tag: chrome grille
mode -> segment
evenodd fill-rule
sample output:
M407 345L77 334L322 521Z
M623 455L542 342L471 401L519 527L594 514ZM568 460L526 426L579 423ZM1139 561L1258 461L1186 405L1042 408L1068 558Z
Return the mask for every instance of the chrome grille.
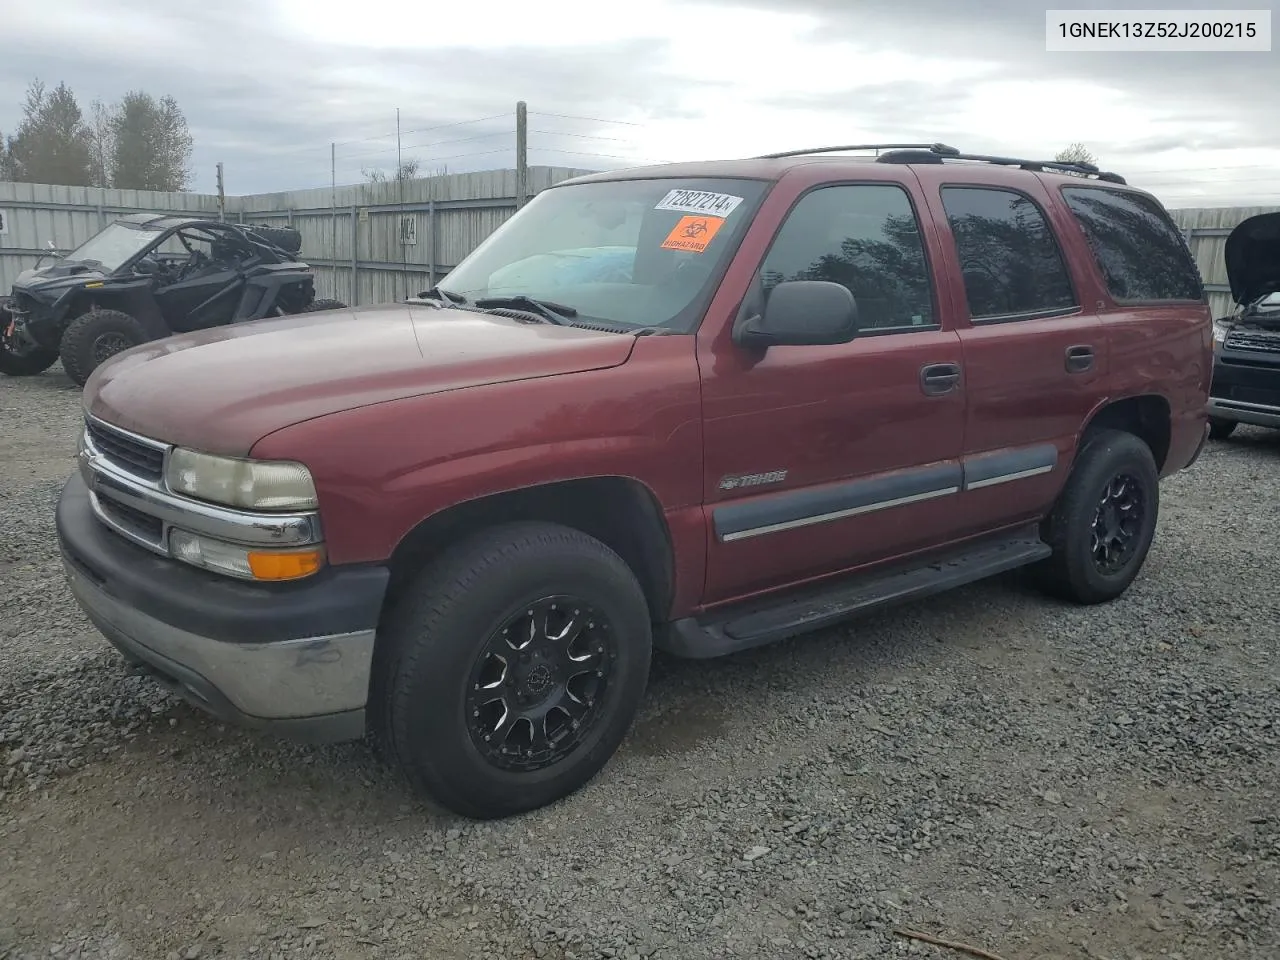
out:
M163 474L166 447L90 418L87 422L87 429L94 447L107 460L128 473L154 481L160 480Z
M165 542L164 525L162 520L126 505L108 496L102 496L100 490L96 500L100 509L113 524L136 539L145 541L147 545L162 548Z

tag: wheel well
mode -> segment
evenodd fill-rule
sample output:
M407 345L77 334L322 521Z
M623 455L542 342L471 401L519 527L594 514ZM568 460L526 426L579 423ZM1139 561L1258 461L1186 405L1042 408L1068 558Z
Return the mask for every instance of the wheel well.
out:
M1171 409L1167 399L1157 395L1146 395L1114 401L1097 412L1087 425L1082 438L1081 447L1089 433L1104 429L1115 429L1129 432L1145 442L1151 451L1158 470L1162 472L1168 455L1171 439Z
M562 524L594 537L613 549L633 571L643 590L655 621L665 620L669 615L673 586L673 560L669 534L660 507L651 492L640 482L622 477L597 477L556 482L479 498L446 509L422 521L400 541L392 555L388 606L421 568L449 546L482 529L504 523L535 520Z

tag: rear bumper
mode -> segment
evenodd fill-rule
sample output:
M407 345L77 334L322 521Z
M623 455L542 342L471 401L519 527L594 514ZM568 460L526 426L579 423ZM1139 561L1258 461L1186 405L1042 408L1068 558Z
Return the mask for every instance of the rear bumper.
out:
M93 515L85 485L76 474L65 485L57 507L57 530L67 581L79 607L112 644L194 705L229 722L317 743L362 737L377 621L388 578L385 567L331 569L310 583L287 585L241 584L148 553L107 530Z

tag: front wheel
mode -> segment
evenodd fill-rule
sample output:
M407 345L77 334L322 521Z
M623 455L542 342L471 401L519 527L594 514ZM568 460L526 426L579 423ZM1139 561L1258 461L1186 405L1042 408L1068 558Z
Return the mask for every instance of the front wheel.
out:
M0 373L9 376L32 376L43 372L59 359L57 351L37 346L21 348L12 342L12 332L13 318L8 309L0 304Z
M83 387L96 367L117 354L147 341L146 331L138 320L128 314L115 310L94 310L75 318L66 329L61 340L60 353L65 372L76 385Z
M634 719L646 685L652 646L649 610L641 588L627 565L603 543L576 530L546 523L518 523L487 531L452 549L409 584L380 636L370 708L375 734L415 788L458 814L479 819L504 817L541 807L576 791L595 776L617 749Z
M1109 602L1124 593L1142 568L1154 538L1159 505L1159 473L1150 448L1139 438L1124 431L1102 430L1087 437L1060 497L1044 526L1044 536L1054 553L1034 569L1041 587L1053 595L1082 605Z

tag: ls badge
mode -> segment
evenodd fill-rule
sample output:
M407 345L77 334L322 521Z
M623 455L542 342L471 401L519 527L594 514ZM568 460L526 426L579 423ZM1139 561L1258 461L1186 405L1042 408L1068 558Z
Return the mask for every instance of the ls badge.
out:
M719 488L724 491L770 484L781 482L786 478L788 471L784 469L761 473L723 477L719 484Z

